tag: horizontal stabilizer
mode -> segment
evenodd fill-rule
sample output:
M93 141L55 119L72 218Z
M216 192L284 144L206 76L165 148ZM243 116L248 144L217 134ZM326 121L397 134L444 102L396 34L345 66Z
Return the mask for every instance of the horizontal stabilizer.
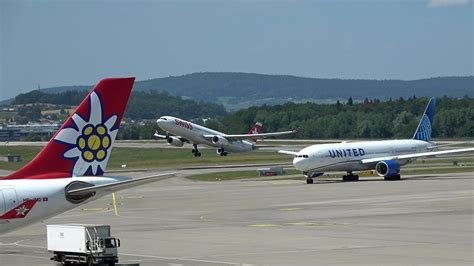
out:
M110 192L110 193L125 189L136 186L163 180L168 179L175 176L176 173L166 173L168 174L163 174L133 179L107 184L94 186L90 187L76 189L68 191L67 194L70 196L80 196L87 195L91 193L106 192Z

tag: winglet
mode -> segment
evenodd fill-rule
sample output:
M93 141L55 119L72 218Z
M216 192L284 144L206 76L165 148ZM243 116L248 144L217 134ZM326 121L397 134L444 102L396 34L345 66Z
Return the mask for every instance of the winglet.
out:
M27 215L31 210L36 203L36 199L28 199L19 205L3 214L4 215L0 216L0 220L14 219L18 219L25 218Z
M432 97L430 100L421 119L417 128L417 129L414 134L413 139L427 141L427 142L431 141L432 125L433 127L434 118L436 103L436 98Z

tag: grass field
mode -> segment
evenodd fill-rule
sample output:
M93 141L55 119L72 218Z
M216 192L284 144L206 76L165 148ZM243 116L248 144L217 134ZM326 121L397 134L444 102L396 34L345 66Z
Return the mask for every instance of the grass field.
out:
M0 111L0 119L7 119L12 117L16 117L14 116L18 114L15 112L8 112Z
M226 157L219 156L212 150L202 149L202 157L195 158L189 149L171 149L155 148L151 149L133 148L114 148L113 152L109 161L108 169L119 169L125 163L129 169L150 168L166 168L206 165L239 164L254 163L270 163L274 162L291 163L292 159L291 156L279 154L273 151L257 151L245 153L233 153ZM464 155L462 157L421 159L402 168L401 175L414 174L446 173L467 172L474 172L474 158ZM20 155L23 161L16 163L4 162L0 162L0 169L15 170L20 168L34 157L42 148L38 146L0 146L0 155ZM209 181L220 181L237 179L254 178L258 177L256 171L237 171L233 170L228 172L199 175L187 177L192 180ZM295 170L287 170L285 175L294 175L301 173ZM340 174L334 174L324 177L331 177L340 178ZM455 160L459 166L454 165Z
M160 148L152 149L130 148L114 148L109 161L108 169L119 169L124 163L129 168L154 168L184 166L232 164L251 163L278 162L291 163L291 156L265 151L258 151L243 153L233 153L223 157L219 156L212 150L201 150L202 157L195 157L189 149L167 149ZM41 147L29 146L0 146L0 155L20 155L22 161L17 163L5 162L0 162L0 169L15 170L20 168L34 157L41 149Z

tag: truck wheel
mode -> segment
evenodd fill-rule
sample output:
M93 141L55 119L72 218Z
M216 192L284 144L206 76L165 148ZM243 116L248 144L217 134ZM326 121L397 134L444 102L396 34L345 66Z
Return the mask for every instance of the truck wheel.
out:
M71 264L66 260L66 255L62 254L61 256L60 254L60 260L61 264L66 266Z
M93 266L94 265L94 261L92 256L89 256L87 259L87 266Z

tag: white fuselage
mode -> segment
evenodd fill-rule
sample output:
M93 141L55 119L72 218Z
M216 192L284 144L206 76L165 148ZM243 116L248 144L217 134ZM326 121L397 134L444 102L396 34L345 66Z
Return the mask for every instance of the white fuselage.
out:
M232 152L244 152L251 151L255 149L255 144L250 141L244 140L236 140L230 141L226 144L214 143L209 139L204 137L204 135L210 135L226 137L224 133L217 131L195 124L191 122L170 116L162 116L157 121L158 126L163 130L174 135L182 137L188 140L193 144L202 144L213 147L218 148L222 148L227 151Z
M72 203L66 199L66 188L70 183L78 181L96 185L108 184L129 179L122 177L75 177L73 178L41 179L26 179L0 180L0 214L4 213L14 208L23 202L29 199L36 199L37 201L26 217L15 219L4 219L0 220L0 234L5 233L36 222L41 221L74 208L89 201L95 200L107 194L99 192L87 200L79 203Z
M374 141L345 143L329 144L320 144L307 147L298 152L293 160L293 164L296 169L304 172L315 173L322 173L326 171L346 171L348 172L374 169L376 163L370 164L362 164L361 160L366 159L388 157L399 155L426 152L432 144L424 141L408 139L409 140L396 140ZM409 163L411 160L399 161L400 165Z

